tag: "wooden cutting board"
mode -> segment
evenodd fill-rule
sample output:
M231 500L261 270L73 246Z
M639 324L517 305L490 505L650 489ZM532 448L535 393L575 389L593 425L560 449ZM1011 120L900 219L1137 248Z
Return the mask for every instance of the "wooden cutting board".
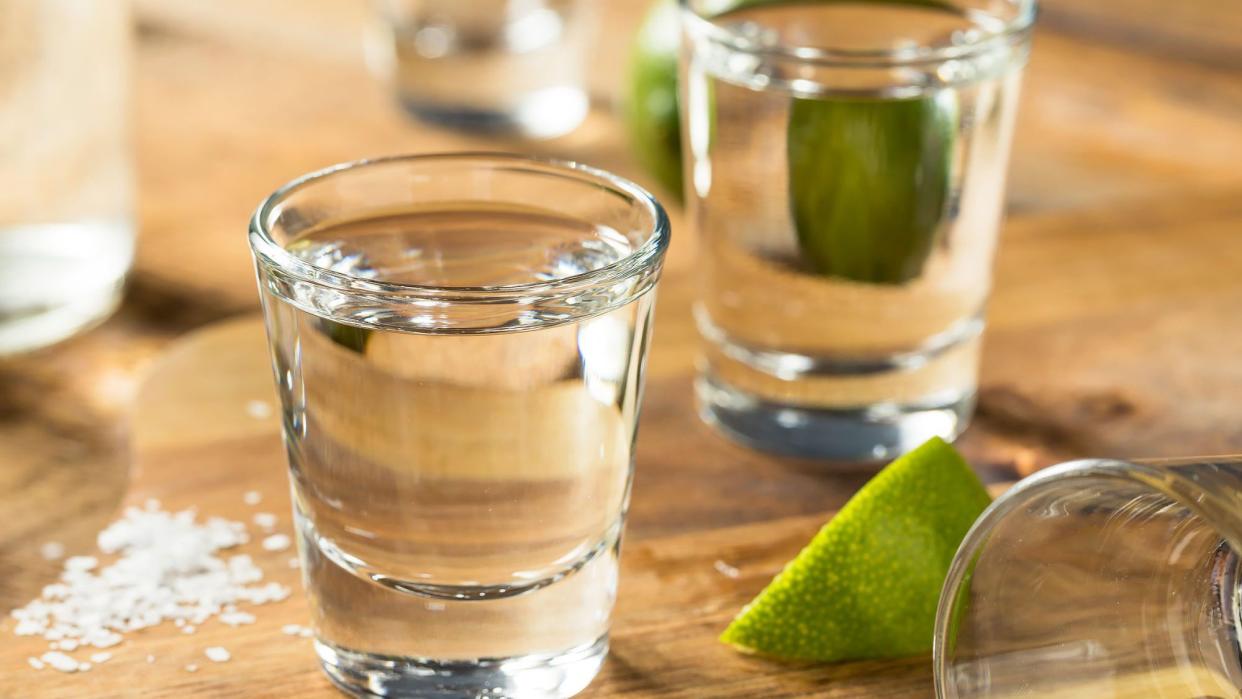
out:
M828 513L771 518L776 511L806 509L806 502L792 496L802 479L831 484L817 489L824 510L838 503L866 473L838 479L799 473L796 463L783 464L736 449L697 425L683 395L652 399L644 421L647 449L640 449L633 518L623 555L622 579L609 660L585 697L931 697L930 661L926 658L832 666L784 665L743 657L715 640L725 623L793 556L827 518ZM320 672L309 640L282 634L283 624L307 624L307 610L296 571L289 564L293 551L264 552L251 519L259 511L278 515L278 531L292 535L283 449L261 322L252 318L212 326L177 343L146 378L136 403L132 424L133 463L128 504L156 498L168 509L197 508L201 514L246 521L255 540L238 551L252 554L269 579L291 586L296 592L286 601L253 608L256 624L232 628L211 619L190 635L169 624L129 635L108 661L81 675L29 669L24 658L47 651L46 640L11 636L12 620L0 623L0 697L339 697ZM701 440L765 467L750 467L736 459L717 459L717 479L703 475L701 457L688 459L682 474L668 458L644 458L680 433L684 448L660 453L685 453ZM748 524L713 528L712 522L738 516L743 495L730 489L729 479L749 482ZM214 664L203 655L208 646L223 646L233 654L229 663ZM263 496L259 505L246 505L242 496L253 489ZM686 482L698 472L699 488ZM824 497L826 486L839 496Z

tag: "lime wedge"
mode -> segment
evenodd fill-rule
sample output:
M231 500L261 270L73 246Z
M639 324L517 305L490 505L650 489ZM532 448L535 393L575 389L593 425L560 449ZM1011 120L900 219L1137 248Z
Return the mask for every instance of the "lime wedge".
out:
M650 10L638 34L631 52L628 83L629 89L625 102L625 119L634 152L641 165L664 188L679 199L682 195L682 172L680 138L678 86L678 50L680 45L678 7L674 0L660 0Z
M791 207L803 257L817 273L863 282L900 285L919 276L931 252L950 200L952 155L958 117L955 93L942 91L933 96L911 99L856 99L837 97L830 99L794 99L790 111L787 144Z
M725 631L720 640L743 651L781 659L831 662L850 659L902 657L930 652L937 600L951 559L970 526L991 501L986 489L959 454L940 438L934 438L890 464L861 489L760 594L744 608Z

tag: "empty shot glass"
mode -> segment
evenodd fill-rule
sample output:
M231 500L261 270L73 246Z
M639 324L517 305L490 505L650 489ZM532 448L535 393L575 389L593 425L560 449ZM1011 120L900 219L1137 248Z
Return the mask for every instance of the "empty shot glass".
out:
M725 2L682 0L683 52L682 108L688 208L701 246L696 318L705 351L696 390L702 415L724 432L751 446L798 456L849 460L891 458L934 436L952 439L965 427L973 410L984 309L1000 219L1009 146L1034 9L1034 0L919 2Z
M419 119L461 129L547 139L566 134L581 124L590 109L584 74L588 51L590 2L578 0L373 0L378 16L369 51L374 68L389 82L406 111Z
M1242 649L1239 645L1239 553L1242 549L1242 460L1233 458L1144 463L1098 460L1071 462L1042 471L1018 484L990 507L968 533L951 566L940 600L934 640L935 680L939 699L1077 698L1112 699L1242 697Z
M283 187L261 204L249 228L283 415L300 551L320 662L331 679L347 691L391 697L567 697L587 686L604 658L617 581L617 558L631 480L634 444L656 286L670 231L664 211L651 196L630 182L585 166L512 156L463 154L388 158L347 164L309 174Z

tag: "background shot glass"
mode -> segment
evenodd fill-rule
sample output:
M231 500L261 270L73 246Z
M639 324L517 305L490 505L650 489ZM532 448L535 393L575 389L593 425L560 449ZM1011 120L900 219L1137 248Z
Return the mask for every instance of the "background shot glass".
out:
M589 99L584 85L589 25L586 2L578 0L375 0L379 23L371 48L376 70L391 82L403 107L413 116L435 123L469 130L506 133L535 138L549 138L566 134L581 124L589 111Z
M106 317L118 304L134 248L133 195L128 126L128 91L131 43L128 5L120 0L6 0L0 4L0 355L28 350L56 342Z
M652 197L628 181L583 166L507 156L463 154L382 159L339 166L303 177L276 192L257 210L250 232L282 408L304 574L323 668L342 687L383 696L568 697L586 686L602 663L616 587L618 548L631 482L632 456L656 283L669 237L668 219Z
M745 444L800 456L845 459L878 459L896 456L934 435L952 439L966 426L973 407L980 344L1012 130L1034 1L958 0L950 2L730 3L730 12L707 0L683 0L683 133L690 214L701 244L696 319L706 350L696 390L704 418Z
M1095 460L1066 463L1029 477L996 501L975 525L956 554L939 603L934 651L937 694L942 699L1089 697L1093 699L1189 699L1242 696L1238 604L1239 547L1242 543L1242 460L1230 459L1139 464Z

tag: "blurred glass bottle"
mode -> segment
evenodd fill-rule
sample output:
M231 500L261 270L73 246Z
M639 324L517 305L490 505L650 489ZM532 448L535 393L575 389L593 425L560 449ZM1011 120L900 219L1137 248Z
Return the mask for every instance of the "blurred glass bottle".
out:
M369 46L372 68L391 83L404 109L417 118L442 125L476 131L514 134L531 138L550 138L566 134L583 122L590 105L584 85L588 26L587 3L575 0L374 0L378 12L377 35Z
M20 352L56 342L106 317L117 306L134 249L133 189L128 132L128 90L131 41L129 5L121 0L3 0L0 4L0 354Z

